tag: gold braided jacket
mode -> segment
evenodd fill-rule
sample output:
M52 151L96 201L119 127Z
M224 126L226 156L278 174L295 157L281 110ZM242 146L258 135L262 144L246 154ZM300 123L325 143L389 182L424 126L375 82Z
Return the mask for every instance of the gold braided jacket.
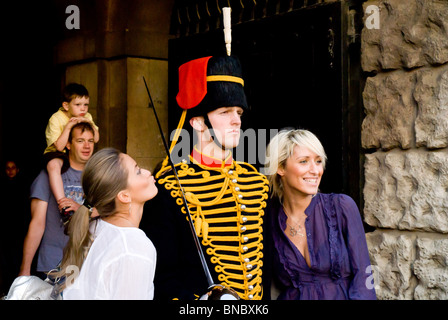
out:
M184 190L194 225L204 251L210 260L217 275L218 282L235 290L242 299L252 299L257 300L262 298L263 234L263 216L269 189L269 184L267 178L248 163L233 161L224 162L218 167L211 167L200 164L194 157L190 156L190 165L185 161L176 165L179 179ZM167 171L157 182L168 190L188 219L178 184L172 171Z

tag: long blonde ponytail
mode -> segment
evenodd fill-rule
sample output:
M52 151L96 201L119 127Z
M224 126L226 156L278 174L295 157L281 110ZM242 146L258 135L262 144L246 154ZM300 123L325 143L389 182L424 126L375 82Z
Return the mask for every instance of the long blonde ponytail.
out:
M115 204L115 198L119 192L127 187L128 172L123 167L121 161L121 154L118 150L111 148L106 148L99 151L92 156L86 164L82 177L82 184L85 195L85 202L91 206L96 208L100 217L106 217L114 214L116 209ZM90 228L90 217L91 211L86 205L82 205L72 216L68 227L69 240L65 248L59 271L51 275L59 278L65 276L67 271L74 266L80 270L93 240L89 230ZM61 289L65 288L67 284L63 284Z

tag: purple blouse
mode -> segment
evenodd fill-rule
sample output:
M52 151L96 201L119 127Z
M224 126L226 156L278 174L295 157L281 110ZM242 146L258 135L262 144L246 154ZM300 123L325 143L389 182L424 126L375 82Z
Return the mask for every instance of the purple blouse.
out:
M369 256L362 221L357 207L352 198L343 194L324 194L318 193L312 200L305 212L307 217L305 222L311 268L308 266L303 256L297 248L289 239L284 232L287 218L281 206L273 206L272 219L272 234L274 242L274 262L273 269L274 279L280 287L281 292L278 298L280 300L322 300L361 299L366 300L377 299L374 291Z

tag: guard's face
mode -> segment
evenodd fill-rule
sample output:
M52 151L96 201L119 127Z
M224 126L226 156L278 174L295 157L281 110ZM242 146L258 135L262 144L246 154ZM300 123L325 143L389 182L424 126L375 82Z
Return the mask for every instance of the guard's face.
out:
M222 107L208 113L208 118L213 129L215 136L218 140L221 145L226 149L233 149L239 144L241 124L241 118L244 110L240 107L235 106L233 107Z

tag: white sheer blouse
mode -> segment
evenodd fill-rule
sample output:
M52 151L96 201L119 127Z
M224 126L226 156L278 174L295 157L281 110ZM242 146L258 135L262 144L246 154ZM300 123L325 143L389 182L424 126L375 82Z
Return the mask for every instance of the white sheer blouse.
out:
M154 291L153 281L155 272L156 260L156 249L140 228L118 227L99 219L90 226L94 240L80 271L76 267L71 270L67 270L67 287L63 292L63 300L89 300L93 299L116 300L138 299L143 300L153 299Z

